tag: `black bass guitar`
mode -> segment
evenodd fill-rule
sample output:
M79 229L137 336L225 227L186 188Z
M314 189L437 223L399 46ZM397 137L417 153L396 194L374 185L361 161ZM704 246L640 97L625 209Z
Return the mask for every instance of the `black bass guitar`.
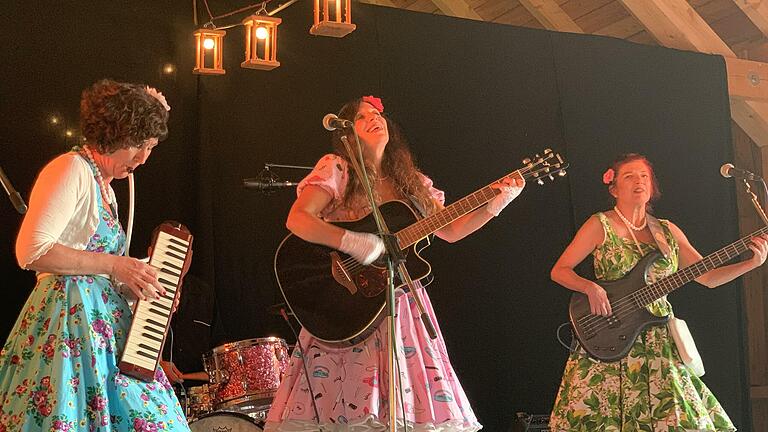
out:
M274 266L278 283L286 302L301 325L317 338L329 343L354 344L368 336L383 316L386 299L387 273L385 261L380 260L368 266L361 265L342 252L320 245L307 242L290 233L282 242L275 255ZM418 255L428 244L429 235L490 201L499 192L489 185L421 220L406 202L392 201L380 205L380 210L391 232L395 234L398 244L406 257L406 266L413 281L421 280L430 274L431 266ZM526 165L504 177L533 180L543 184L543 178L554 179L554 174L565 175L566 164L561 156L548 149L540 156L522 161ZM376 233L376 225L371 214L359 220L334 224L349 230ZM398 279L395 286L405 285Z
M649 266L660 256L659 252L650 253L641 259L630 272L620 279L612 281L601 281L597 283L605 289L612 307L612 315L607 317L591 314L588 297L581 293L574 293L571 298L569 309L570 320L577 339L590 356L601 361L611 362L620 360L628 354L637 336L646 328L652 325L663 325L669 320L668 316L655 316L646 309L648 305L707 272L724 264L747 250L752 238L768 232L768 227L764 227L720 249L692 264L651 284L647 284L645 279Z

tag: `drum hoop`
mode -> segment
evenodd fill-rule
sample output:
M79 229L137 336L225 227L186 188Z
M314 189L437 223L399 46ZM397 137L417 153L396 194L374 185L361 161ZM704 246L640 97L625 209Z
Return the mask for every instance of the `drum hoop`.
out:
M283 346L287 349L287 344L284 339L276 337L264 337L262 338L255 338L237 341L224 344L216 347L207 353L208 355L226 353L233 351L242 347L247 347L277 343Z
M197 421L210 417L217 415L229 415L243 419L248 421L253 424L258 425L255 420L255 419L243 413L234 411L226 410L216 410L198 417L194 420Z

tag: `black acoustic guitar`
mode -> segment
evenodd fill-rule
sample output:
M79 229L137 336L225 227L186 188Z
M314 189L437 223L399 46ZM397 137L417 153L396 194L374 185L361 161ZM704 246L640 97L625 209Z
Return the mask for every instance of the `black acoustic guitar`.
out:
M354 344L368 336L383 316L386 299L387 273L385 261L380 260L368 266L362 266L347 255L331 248L305 241L290 233L282 242L275 255L274 266L278 283L286 302L301 325L317 338L328 343ZM430 274L431 266L418 255L428 244L429 235L490 201L499 192L489 185L421 220L406 202L392 200L379 207L391 232L395 234L398 244L406 257L406 267L413 281L421 280ZM544 178L554 179L554 174L564 175L567 165L559 154L546 150L542 156L537 155L535 160L525 159L523 167L504 177L535 180L542 184ZM349 230L374 233L378 230L371 214L359 220L334 224ZM405 283L397 279L396 286L401 286Z
M588 297L581 293L574 293L571 298L569 309L570 320L577 339L591 357L602 361L611 362L620 360L628 354L638 335L646 328L652 325L663 325L669 320L668 316L655 316L646 309L648 305L707 272L724 264L747 250L752 238L768 232L768 227L764 227L682 269L651 284L647 284L645 279L649 266L660 256L659 252L650 253L641 259L630 272L620 279L612 281L601 281L597 283L606 290L612 309L612 315L607 317L591 314Z

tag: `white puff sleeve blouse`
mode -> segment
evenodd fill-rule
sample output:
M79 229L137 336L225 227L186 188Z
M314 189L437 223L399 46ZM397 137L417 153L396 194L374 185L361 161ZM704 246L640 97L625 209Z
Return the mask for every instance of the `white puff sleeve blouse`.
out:
M16 255L18 263L24 269L44 255L57 243L78 250L85 250L91 236L95 233L99 220L98 186L88 162L76 152L69 152L54 159L42 169L33 187L30 199L29 209L22 223L16 242ZM109 194L114 194L109 185Z

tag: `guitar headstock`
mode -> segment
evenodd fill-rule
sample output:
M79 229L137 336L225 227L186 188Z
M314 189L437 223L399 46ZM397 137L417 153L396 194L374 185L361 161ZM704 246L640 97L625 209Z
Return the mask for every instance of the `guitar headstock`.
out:
M522 161L524 166L519 170L521 176L527 180L534 179L540 185L544 185L544 179L548 178L549 180L554 181L556 175L561 178L567 174L566 169L569 165L559 153L554 152L550 149L545 149L542 154L536 154L534 158L527 158Z

